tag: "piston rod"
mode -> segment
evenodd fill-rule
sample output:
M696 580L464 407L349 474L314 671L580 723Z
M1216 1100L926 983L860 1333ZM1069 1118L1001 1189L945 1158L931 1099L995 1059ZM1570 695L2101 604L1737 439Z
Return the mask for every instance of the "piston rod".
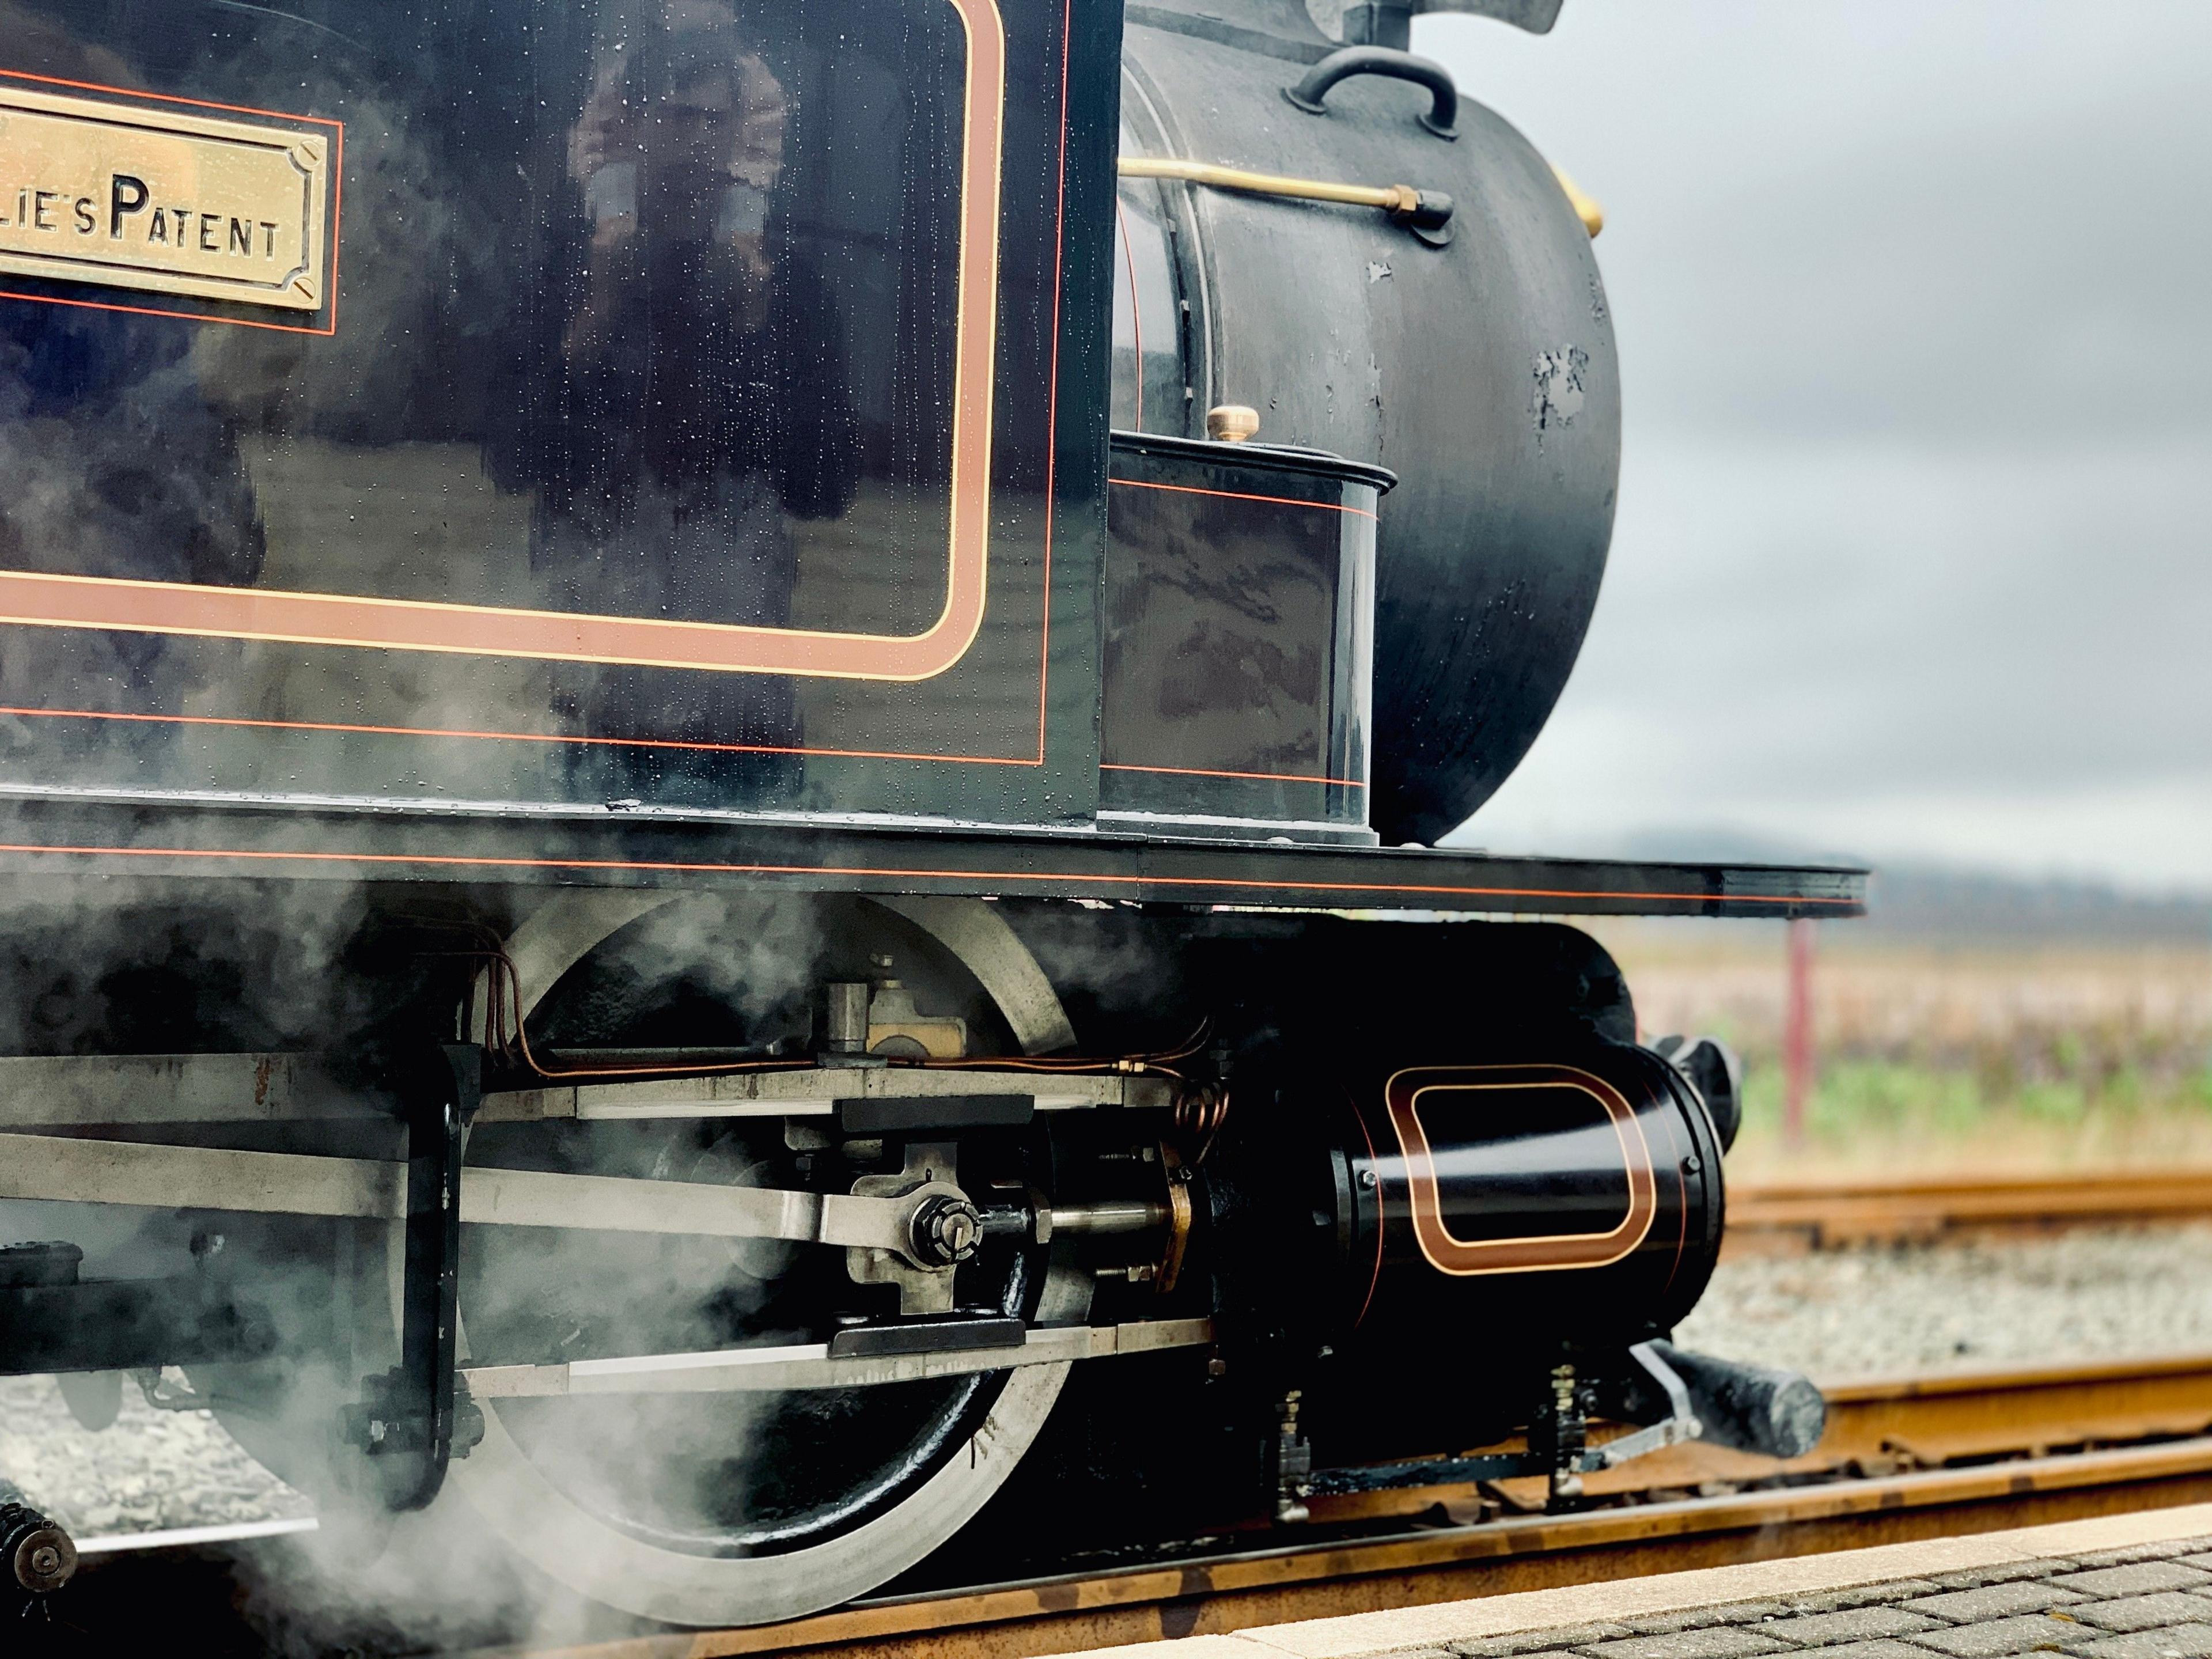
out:
M595 1394L735 1392L865 1387L1206 1345L1216 1340L1212 1321L1203 1318L1030 1328L1019 1346L837 1358L824 1343L573 1361L566 1364L472 1367L461 1371L471 1395L480 1400Z
M1109 1200L1085 1204L1053 1206L1051 1212L1051 1227L1054 1234L1109 1235L1137 1233L1166 1226L1171 1217L1166 1204L1140 1200Z

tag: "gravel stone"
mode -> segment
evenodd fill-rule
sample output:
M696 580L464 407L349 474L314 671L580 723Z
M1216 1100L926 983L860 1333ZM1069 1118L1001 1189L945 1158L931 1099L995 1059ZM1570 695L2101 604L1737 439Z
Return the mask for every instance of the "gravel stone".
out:
M1493 1638L1448 1643L1449 1650L1465 1659L1517 1659L1517 1656L1571 1648L1633 1634L1624 1624L1594 1623L1585 1625Z
M2175 1591L2165 1591L2082 1605L2069 1610L2081 1621L2110 1632L2124 1632L2212 1619L2212 1597Z
M1692 1349L1802 1370L1825 1382L1864 1376L2212 1350L2212 1275L2203 1271L2212 1227L2198 1224L2153 1230L2082 1229L2042 1238L2003 1238L1899 1245L1876 1244L1793 1256L1726 1258L1702 1301L1679 1328L1675 1340Z
M2161 1590L2179 1590L2212 1584L2212 1572L2172 1560L2157 1560L2099 1569L2053 1577L2049 1582L2092 1596L2141 1595Z
M1893 1605L1875 1606L1780 1619L1759 1626L1762 1633L1808 1647L1905 1635L1937 1627L1937 1621Z
M1957 1659L1989 1659L2038 1650L2066 1650L2081 1642L2085 1633L2083 1627L2072 1622L2037 1614L2007 1618L1927 1632L1909 1638L1913 1642Z
M1750 1656L1788 1651L1784 1644L1753 1630L1738 1626L1725 1626L1591 1644L1580 1650L1593 1659L1747 1659Z
M88 1431L71 1417L52 1376L0 1377L0 1471L80 1539L311 1516L313 1503L259 1465L206 1411L168 1412L149 1407L137 1387L125 1381L120 1415L108 1429Z
M2071 1650L2087 1659L2212 1659L2212 1624L2191 1623L2106 1638L2075 1645Z
M2032 1581L2014 1581L1921 1598L1903 1604L1911 1612L1956 1622L1991 1620L2031 1611L2039 1612L2084 1599L2074 1592Z

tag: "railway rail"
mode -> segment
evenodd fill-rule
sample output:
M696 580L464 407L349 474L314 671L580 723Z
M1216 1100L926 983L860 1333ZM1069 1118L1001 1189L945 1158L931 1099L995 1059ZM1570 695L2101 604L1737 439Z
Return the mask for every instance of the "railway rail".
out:
M843 1659L1008 1659L1694 1567L2039 1523L2212 1498L2212 1353L2160 1358L1876 1380L1829 1387L1830 1427L1814 1454L1784 1462L1692 1442L1589 1479L1595 1507L1581 1513L1544 1515L1540 1482L1450 1486L1316 1502L1309 1526L1204 1540L1134 1564L869 1598L814 1617L743 1629L677 1632L646 1629L579 1645L475 1648L465 1659L716 1659L787 1651ZM90 1611L152 1553L120 1540L88 1540L76 1598Z
M1729 1187L1727 1249L1729 1253L1774 1254L1873 1242L1917 1242L1980 1232L2034 1232L2081 1226L2158 1224L2212 1217L2212 1169L2035 1178L1897 1180L1887 1176L1858 1182L1741 1182Z

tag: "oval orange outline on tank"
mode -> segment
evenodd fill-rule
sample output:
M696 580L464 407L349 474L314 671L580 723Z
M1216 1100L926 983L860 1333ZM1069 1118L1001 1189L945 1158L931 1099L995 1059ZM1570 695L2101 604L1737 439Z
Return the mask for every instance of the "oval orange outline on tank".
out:
M986 609L1006 34L996 0L951 0L967 35L946 599L937 622L920 635L855 634L0 569L0 623L668 668L888 681L920 681L944 672L963 657L979 632Z
M1656 1182L1650 1152L1632 1104L1610 1084L1591 1073L1562 1065L1415 1068L1392 1074L1384 1086L1387 1111L1406 1159L1409 1208L1415 1237L1425 1257L1440 1272L1456 1276L1604 1267L1629 1255L1644 1241L1656 1214ZM1444 1221L1433 1157L1419 1115L1419 1098L1427 1093L1570 1087L1591 1096L1604 1108L1621 1148L1629 1194L1628 1209L1620 1224L1605 1233L1545 1235L1469 1242L1452 1235ZM1465 1081L1480 1075L1491 1080Z

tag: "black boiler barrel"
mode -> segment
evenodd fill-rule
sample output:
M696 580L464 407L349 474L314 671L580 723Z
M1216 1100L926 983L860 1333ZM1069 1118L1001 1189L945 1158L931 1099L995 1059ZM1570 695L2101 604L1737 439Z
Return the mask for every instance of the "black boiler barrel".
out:
M1393 470L1401 483L1380 508L1371 822L1384 842L1433 842L1486 800L1528 750L1565 686L1595 604L1612 527L1620 446L1620 390L1611 324L1589 237L1545 159L1497 114L1462 97L1451 140L1423 127L1432 92L1411 82L1360 74L1334 85L1317 116L1285 99L1310 63L1334 47L1291 0L1155 1L1130 8L1124 46L1123 150L1307 179L1414 188L1451 197L1450 240L1438 248L1373 209L1125 179L1123 295L1117 297L1116 422L1155 431L1196 437L1208 405L1244 404L1259 410L1264 441L1314 447Z

